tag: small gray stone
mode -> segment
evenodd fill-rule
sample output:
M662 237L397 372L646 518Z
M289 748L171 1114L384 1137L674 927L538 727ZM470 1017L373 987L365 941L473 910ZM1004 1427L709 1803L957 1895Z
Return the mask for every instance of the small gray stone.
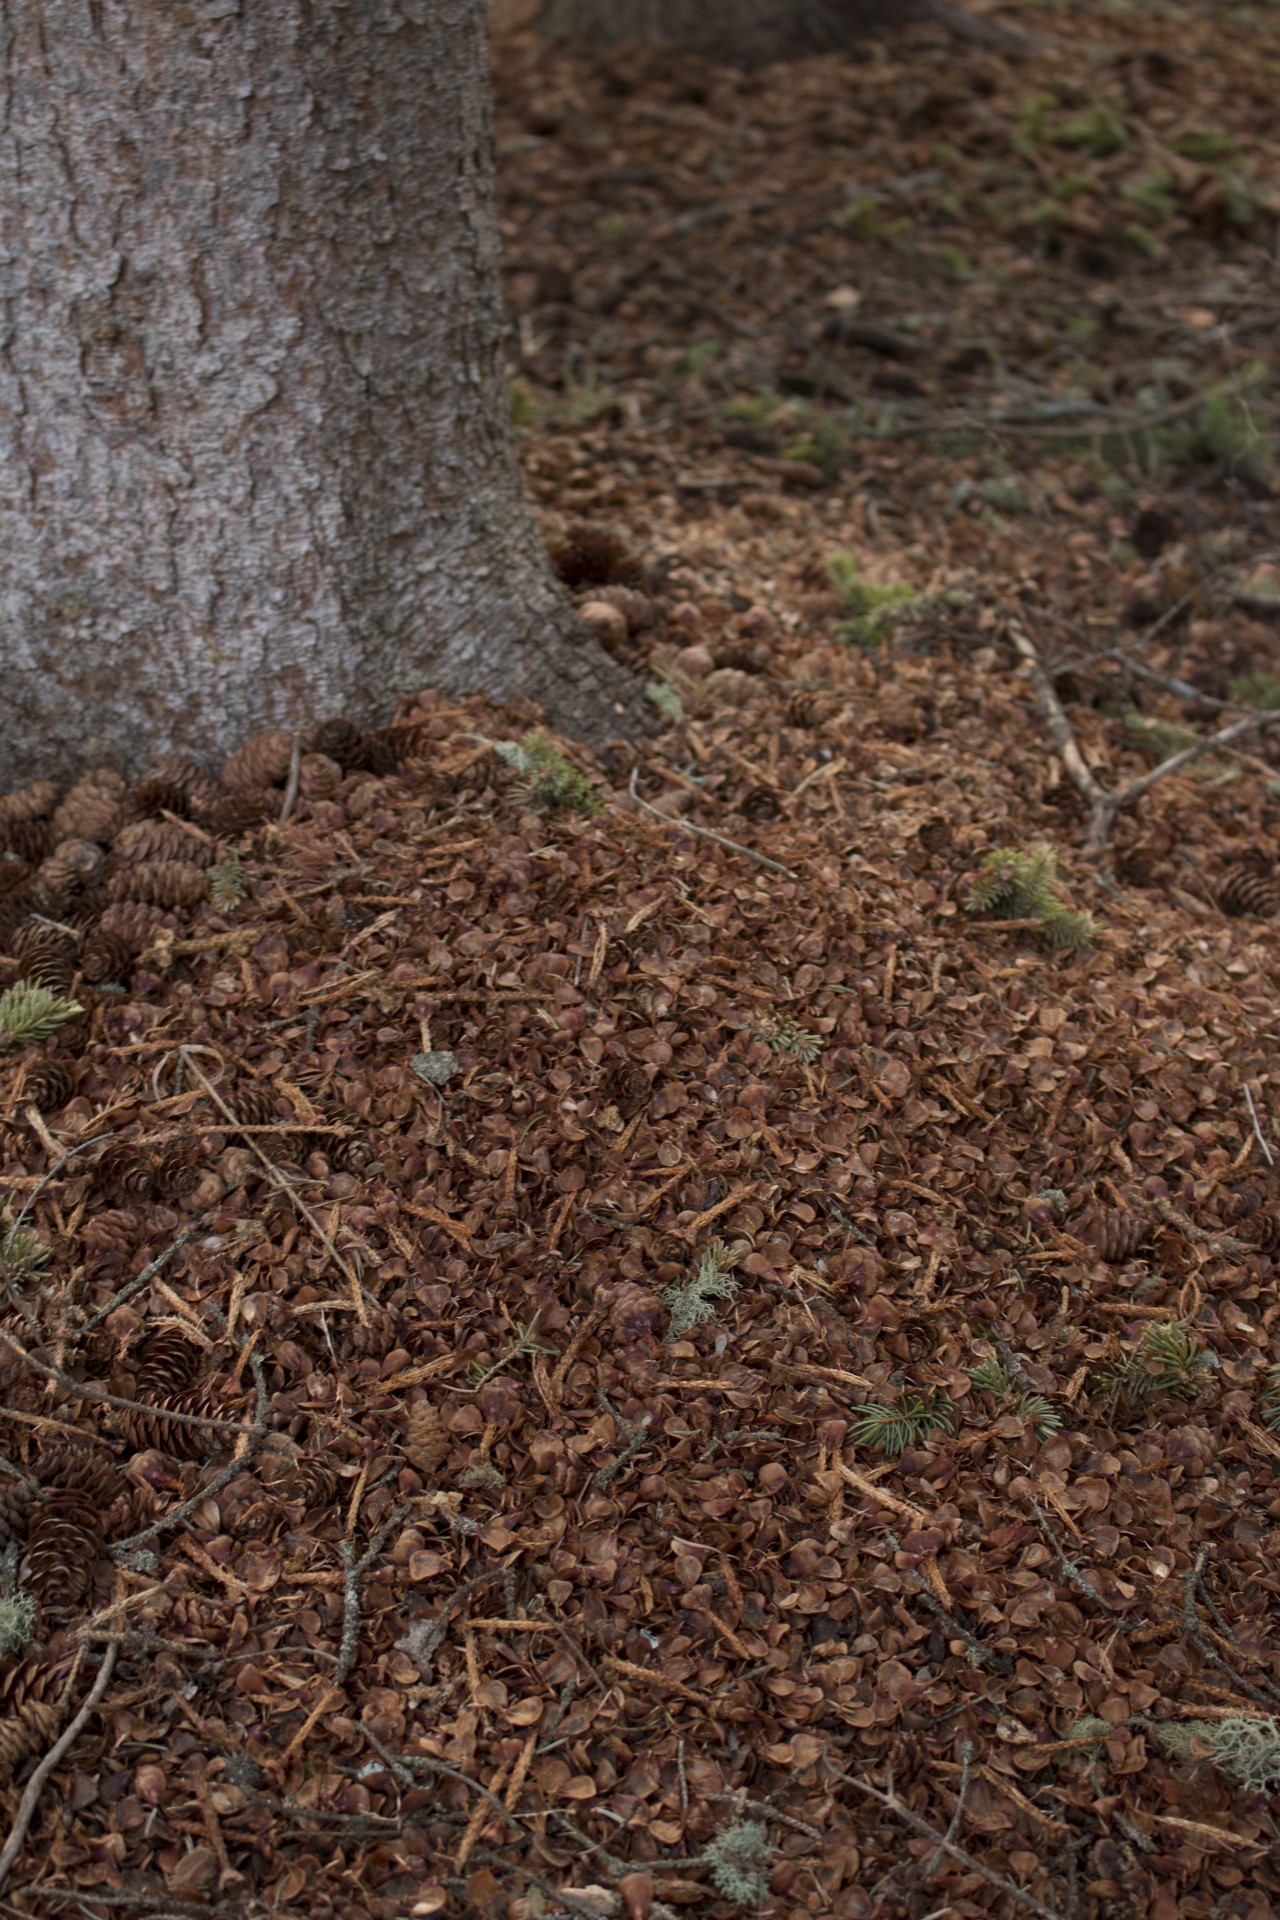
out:
M413 1070L421 1080L435 1086L441 1086L458 1071L457 1056L451 1050L433 1050L413 1056L411 1063Z

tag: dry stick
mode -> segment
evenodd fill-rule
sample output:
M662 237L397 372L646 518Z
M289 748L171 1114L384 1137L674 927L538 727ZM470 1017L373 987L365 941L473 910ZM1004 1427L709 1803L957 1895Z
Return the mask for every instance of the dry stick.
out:
M1014 1672L1013 1662L1006 1656L988 1646L950 1612L935 1595L923 1574L915 1567L913 1573L923 1601L929 1611L967 1645L970 1651L971 1664L987 1665L1007 1674ZM892 1531L886 1528L884 1537L896 1554L903 1551L900 1543Z
M249 1362L255 1381L255 1407L252 1421L241 1425L237 1431L247 1443L242 1452L238 1445L232 1458L213 1478L184 1501L142 1531L114 1544L111 1549L113 1557L129 1554L149 1541L181 1524L208 1498L217 1492L239 1473L266 1436L269 1414L269 1399L265 1371L260 1355L253 1353Z
M180 1058L185 1059L204 1089L224 1116L247 1143L250 1150L267 1172L272 1184L286 1196L311 1227L348 1283L357 1317L362 1325L369 1324L364 1291L355 1272L347 1265L330 1236L306 1204L282 1176L276 1166L242 1127L236 1115L192 1058L184 1045L177 1048Z
M1275 1157L1261 1130L1258 1116L1251 1091L1246 1080L1243 1087L1245 1098L1247 1104L1254 1133L1269 1168L1275 1168Z
M1043 1920L1063 1920L1056 1910L1046 1906L1011 1880L995 1873L903 1803L893 1792L887 1792L866 1781L833 1768L836 1778L874 1799L924 1837L932 1841L939 1852L945 1853L982 1879Z
M212 1430L239 1433L242 1429L240 1423L219 1419L215 1417L187 1414L116 1395L89 1382L78 1382L58 1369L28 1354L12 1335L0 1328L0 1338L21 1361L60 1386L70 1398L86 1398L122 1410L136 1412L174 1423Z
M301 735L295 732L293 737L289 770L280 813L277 817L277 824L284 825L290 817L297 800L300 781L300 764L302 749Z
M4 1884L24 1842L45 1783L63 1756L74 1742L103 1696L112 1676L118 1651L118 1641L113 1640L107 1646L94 1684L79 1710L37 1768L26 1786L7 1840L0 1856L0 1887Z
M710 840L788 878L795 879L800 878L794 871L746 846L690 820L685 816L668 816L652 806L638 795L636 788L637 769L633 767L629 787L629 795L641 809L666 826L686 829L694 834Z
M956 1807L942 1842L925 1865L922 1878L928 1880L941 1866L945 1848L954 1842L962 1820L969 1784L973 1749L972 1742L966 1739L961 1746L961 1776L958 1787Z
M123 1286L108 1303L86 1321L79 1331L81 1339L105 1321L116 1308L129 1300L155 1277L173 1255L183 1247L199 1230L199 1225L192 1225L179 1233L175 1240L158 1255L137 1275Z
M1234 1670L1213 1647L1200 1624L1197 1609L1197 1599L1203 1599L1228 1641L1234 1644L1234 1636L1207 1594L1202 1592L1200 1583L1212 1548L1207 1543L1198 1549L1193 1565L1184 1583L1183 1606L1183 1629L1186 1636L1205 1660L1220 1671L1255 1701L1271 1708L1280 1698L1280 1690L1268 1683L1264 1683L1265 1690L1255 1685Z
M1280 723L1280 709L1263 712L1255 711L1167 759L1112 793L1102 787L1086 764L1064 710L1037 649L1015 621L1009 621L1008 632L1013 645L1028 667L1037 706L1068 774L1092 810L1084 850L1099 851L1106 843L1118 813L1131 805L1159 781L1204 755L1223 749L1237 739Z
M339 1543L344 1575L344 1621L339 1653L332 1684L338 1688L344 1685L353 1667L358 1647L361 1620L359 1580L376 1559L390 1533L406 1516L409 1508L398 1505L375 1532L364 1554L357 1561L353 1542L348 1538Z
M1058 1539L1043 1509L1031 1495L1025 1498L1034 1511L1043 1539L1055 1555L1068 1582L1078 1593L1110 1614L1119 1617L1121 1611L1109 1602L1069 1557Z

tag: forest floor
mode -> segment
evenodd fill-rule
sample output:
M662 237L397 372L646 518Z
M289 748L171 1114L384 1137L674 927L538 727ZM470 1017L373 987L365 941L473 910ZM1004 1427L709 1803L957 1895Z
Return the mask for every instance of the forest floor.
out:
M0 1855L0 1916L511 1916L1117 1916L1257 1920L1280 1909L1280 1299L1280 886L1273 863L1280 812L1280 498L1277 387L1280 44L1266 9L1084 4L1004 10L1049 50L995 54L919 29L890 49L744 76L666 54L550 52L510 18L495 40L513 383L525 474L587 621L646 677L664 732L594 760L511 708L406 696L392 734L252 744L231 777L270 794L212 801L193 772L0 801L8 975L75 992L88 1012L10 1055L3 1074L4 1318L0 1756L15 1847ZM116 903L76 945L22 917L20 871L69 834L107 848ZM1125 791L1237 721L1231 741Z

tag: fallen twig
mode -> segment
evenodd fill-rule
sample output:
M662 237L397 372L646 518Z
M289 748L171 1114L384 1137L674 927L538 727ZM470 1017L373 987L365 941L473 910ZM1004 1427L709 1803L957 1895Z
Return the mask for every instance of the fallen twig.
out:
M408 1509L398 1505L376 1530L364 1554L357 1561L353 1542L348 1538L339 1543L343 1569L344 1620L339 1654L333 1678L333 1686L343 1686L353 1667L358 1646L361 1620L359 1579L375 1561L392 1530L404 1519Z
M794 871L746 846L690 820L685 816L668 816L652 806L638 795L636 788L637 769L633 767L628 788L630 796L641 809L666 826L686 829L696 835L704 837L769 869L792 879L800 878Z
M1174 755L1120 788L1110 792L1099 783L1085 761L1039 651L1016 621L1008 622L1009 639L1027 665L1037 705L1069 777L1090 807L1090 821L1085 843L1086 851L1096 852L1106 844L1118 813L1130 806L1158 782L1204 755L1224 749L1237 739L1280 722L1280 710L1254 711Z
M878 1788L869 1781L832 1768L835 1777L876 1801L924 1837L933 1842L937 1851L954 1859L968 1872L973 1873L1043 1920L1062 1920L1062 1916L1012 1881L994 1872L902 1802L895 1793Z
M266 1436L270 1406L265 1370L260 1356L255 1353L249 1356L249 1365L255 1380L255 1406L252 1420L239 1426L238 1430L244 1445L238 1443L231 1458L210 1481L202 1485L191 1496L140 1532L112 1545L112 1556L118 1560L124 1558L149 1541L179 1525L205 1501L233 1479L243 1468Z
M1265 1680L1260 1688L1236 1671L1214 1648L1200 1623L1197 1602L1203 1600L1228 1644L1235 1644L1234 1634L1202 1587L1204 1570L1211 1553L1210 1544L1204 1544L1198 1549L1192 1567L1185 1580L1183 1591L1183 1632L1202 1658L1221 1672L1253 1700L1270 1708L1280 1701L1280 1688Z
M45 1783L63 1756L73 1744L104 1695L113 1673L118 1652L118 1640L111 1640L105 1649L100 1667L93 1685L78 1711L36 1769L26 1786L6 1842L0 1854L0 1887L4 1884L23 1844Z

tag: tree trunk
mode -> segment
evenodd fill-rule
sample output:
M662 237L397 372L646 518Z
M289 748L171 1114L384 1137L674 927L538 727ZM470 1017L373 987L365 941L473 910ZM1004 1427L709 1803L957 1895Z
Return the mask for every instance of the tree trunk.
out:
M985 45L1030 51L1032 44L1019 35L938 0L544 0L538 18L539 29L547 39L581 40L597 45L668 43L719 62L750 68L773 62L847 50L915 22L932 20L962 38Z
M547 560L513 462L504 371L483 0L110 0L9 0L0 11L0 282L6 311L0 345L0 788L92 757L132 768L164 748L220 757L253 730L342 713L363 722L384 718L397 691L424 683L538 698L559 724L598 738L638 722L637 686L583 634Z

